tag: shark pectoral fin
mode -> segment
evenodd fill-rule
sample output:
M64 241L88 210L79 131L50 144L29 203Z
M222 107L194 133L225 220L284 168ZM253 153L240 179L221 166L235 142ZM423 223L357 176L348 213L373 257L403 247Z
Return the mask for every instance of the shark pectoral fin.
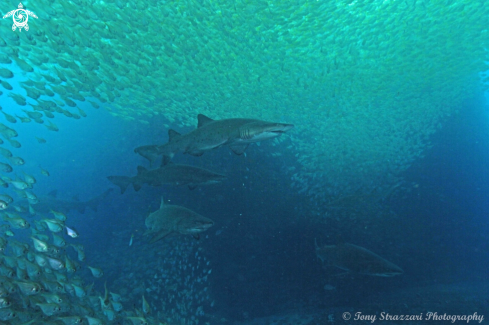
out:
M200 238L199 234L194 234L192 235L194 239L195 238L197 240L201 239Z
M230 148L236 155L242 155L247 148L249 144L244 144L242 145L231 145Z
M151 244L156 242L164 238L172 232L173 231L170 230L166 231L159 232L154 236L153 236L149 242Z
M197 185L195 184L189 184L188 187L190 190L193 190L197 188Z

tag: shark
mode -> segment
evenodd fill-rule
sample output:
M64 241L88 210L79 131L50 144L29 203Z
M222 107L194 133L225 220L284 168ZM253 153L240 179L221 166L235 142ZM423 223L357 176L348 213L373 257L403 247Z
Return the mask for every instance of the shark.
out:
M134 152L149 160L151 168L153 163L160 156L158 152L158 145L147 145L145 146L141 146L134 149Z
M163 198L161 198L160 208L154 212L150 213L146 219L145 223L147 230L144 235L151 236L150 243L154 243L173 233L187 235L189 234L198 239L200 234L213 226L214 221L199 214L187 208L181 206L165 204Z
M71 200L65 200L57 198L57 190L53 190L46 195L38 197L39 202L31 205L33 209L37 212L44 213L48 213L53 210L67 214L70 210L75 210L83 214L88 206L90 208L96 212L98 207L103 200L115 189L110 188L104 192L98 196L91 199L87 201L79 201L76 197ZM28 203L22 203L22 202L18 205L28 205Z
M170 163L157 169L149 170L142 166L137 166L137 175L133 177L121 176L108 176L107 178L114 184L120 187L122 195L130 184L132 184L135 191L139 191L144 183L145 184L156 187L166 184L179 185L186 185L192 190L201 185L216 184L226 179L225 175L219 174L206 169L180 164L175 164L170 162Z
M376 254L365 248L347 243L343 243L336 245L327 245L322 247L316 246L316 255L320 260L330 266L334 266L349 273L360 274L372 276L390 277L402 274L403 270L398 266L388 261Z
M149 145L136 148L135 151L152 162L156 155L163 155L163 165L170 161L176 153L181 152L195 156L201 156L206 151L224 146L228 146L235 154L240 155L244 153L249 144L278 137L295 126L292 124L287 124L263 121L255 119L237 118L214 120L202 114L197 115L198 125L196 129L188 133L183 135L172 129L168 131L169 139L168 143L161 145Z

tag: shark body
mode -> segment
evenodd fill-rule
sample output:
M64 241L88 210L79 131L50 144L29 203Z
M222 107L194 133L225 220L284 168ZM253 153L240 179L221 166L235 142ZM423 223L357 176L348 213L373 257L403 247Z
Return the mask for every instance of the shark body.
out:
M165 204L162 197L160 207L157 211L149 214L145 221L145 224L147 228L145 235L151 236L150 243L153 243L160 240L173 233L186 235L189 234L197 238L201 232L204 232L214 224L212 220L182 206Z
M351 244L345 243L344 244L334 245L328 245L321 247L316 246L316 253L319 259L327 264L341 269L354 274L361 274L373 276L390 277L402 274L403 270L398 266L388 261L376 254L362 247Z
M91 199L87 201L80 201L76 199L70 200L61 199L57 198L57 190L52 191L47 195L42 196L38 196L39 202L31 205L33 209L37 212L44 213L48 213L52 210L58 211L67 214L70 210L75 210L81 213L84 213L87 207L91 208L93 211L97 211L98 205L106 198L108 194L114 190L112 187L100 195ZM21 204L19 205L28 205L26 204Z
M236 154L240 155L244 153L249 144L277 137L294 127L294 125L289 124L269 122L253 119L238 118L218 120L213 120L204 115L198 114L198 128L186 134L182 135L171 129L169 131L169 142L161 146L155 145L144 146L136 148L134 151L139 153L144 152L144 156L151 161L154 159L155 154L163 155L163 165L170 161L177 152L181 152L195 156L199 156L203 155L205 151L211 150L226 145Z
M192 166L186 165L169 163L169 164L154 170L148 170L141 166L137 167L138 172L136 176L132 177L122 176L108 176L108 178L111 182L120 187L122 195L130 184L132 184L135 191L139 191L143 184L147 184L156 187L164 185L162 184L183 185L187 185L191 190L200 185L217 184L226 178L226 176L221 174L216 173L209 170Z

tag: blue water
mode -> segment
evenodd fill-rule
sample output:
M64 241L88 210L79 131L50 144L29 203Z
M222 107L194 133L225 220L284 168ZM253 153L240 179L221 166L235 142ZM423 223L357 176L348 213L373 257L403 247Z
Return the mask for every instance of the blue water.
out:
M178 245L183 242L192 247L192 253L200 246L213 267L208 284L211 300L215 300L215 307L206 307L206 320L215 323L222 318L236 322L290 312L305 313L312 311L338 315L344 308L377 310L371 303L374 296L393 310L409 312L408 297L402 298L408 289L419 288L419 295L432 286L448 285L457 299L469 302L456 312L489 314L488 298L470 297L462 288L488 282L489 238L489 110L485 103L475 101L466 104L458 114L449 119L432 140L433 147L404 174L403 189L383 202L396 216L363 219L352 212L349 217L337 220L321 218L322 213L336 213L314 203L306 194L297 194L291 187L285 169L292 167L300 168L293 155L285 149L291 142L288 138L280 145L282 157L266 158L264 153L272 147L270 142L251 145L244 156L234 156L227 147L207 152L201 157L177 155L174 161L203 167L228 175L229 179L219 185L198 188L192 191L185 187L145 187L137 193L131 188L122 196L117 189L107 197L96 212L88 210L85 214L70 212L70 224L77 228L81 236L78 242L85 246L88 264L104 263L108 286L129 274L120 274L120 260L137 256L142 262L134 267L134 272L150 272L155 259L167 259L165 255L153 255L141 234L144 230L144 218L159 207L160 197L198 212L214 220L215 224L200 240L175 238L165 244ZM60 117L53 119L61 131L54 133L35 123L14 125L23 147L14 151L27 162L23 169L37 177L36 194L41 195L57 188L60 198L69 199L76 195L83 202L114 186L105 178L110 175L135 175L138 164L148 167L148 162L133 152L134 147L155 143L165 143L168 139L163 119L154 119L149 126L122 121L102 109L97 110L83 106L89 117L76 120ZM368 248L403 268L404 275L391 278L345 275L340 270L324 267L315 255L314 238L321 244L335 244L340 240ZM451 303L440 300L438 305L431 301L421 305L427 311L438 307L440 312L450 312ZM38 165L50 171L51 177L40 176ZM47 144L38 144L34 136L46 138ZM119 254L108 256L106 250L109 246ZM96 282L96 289L103 291L103 279ZM135 234L133 246L129 246L130 234ZM89 274L86 270L81 273L90 282ZM325 285L334 286L334 290L324 290ZM10 107L6 111L12 114L17 107Z

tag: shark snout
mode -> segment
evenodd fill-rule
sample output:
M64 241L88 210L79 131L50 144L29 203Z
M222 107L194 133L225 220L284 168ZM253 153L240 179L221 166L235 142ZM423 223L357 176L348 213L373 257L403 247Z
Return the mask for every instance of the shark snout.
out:
M294 125L292 124L277 124L277 126L276 130L272 130L271 132L282 133L284 133L288 131L293 128L294 128Z
M256 142L277 137L294 127L292 124L272 123L258 121L249 124L241 128L239 133L241 141L250 142Z
M211 220L208 220L204 221L195 221L192 227L193 232L197 233L199 232L203 232L205 231L214 225L214 222Z

